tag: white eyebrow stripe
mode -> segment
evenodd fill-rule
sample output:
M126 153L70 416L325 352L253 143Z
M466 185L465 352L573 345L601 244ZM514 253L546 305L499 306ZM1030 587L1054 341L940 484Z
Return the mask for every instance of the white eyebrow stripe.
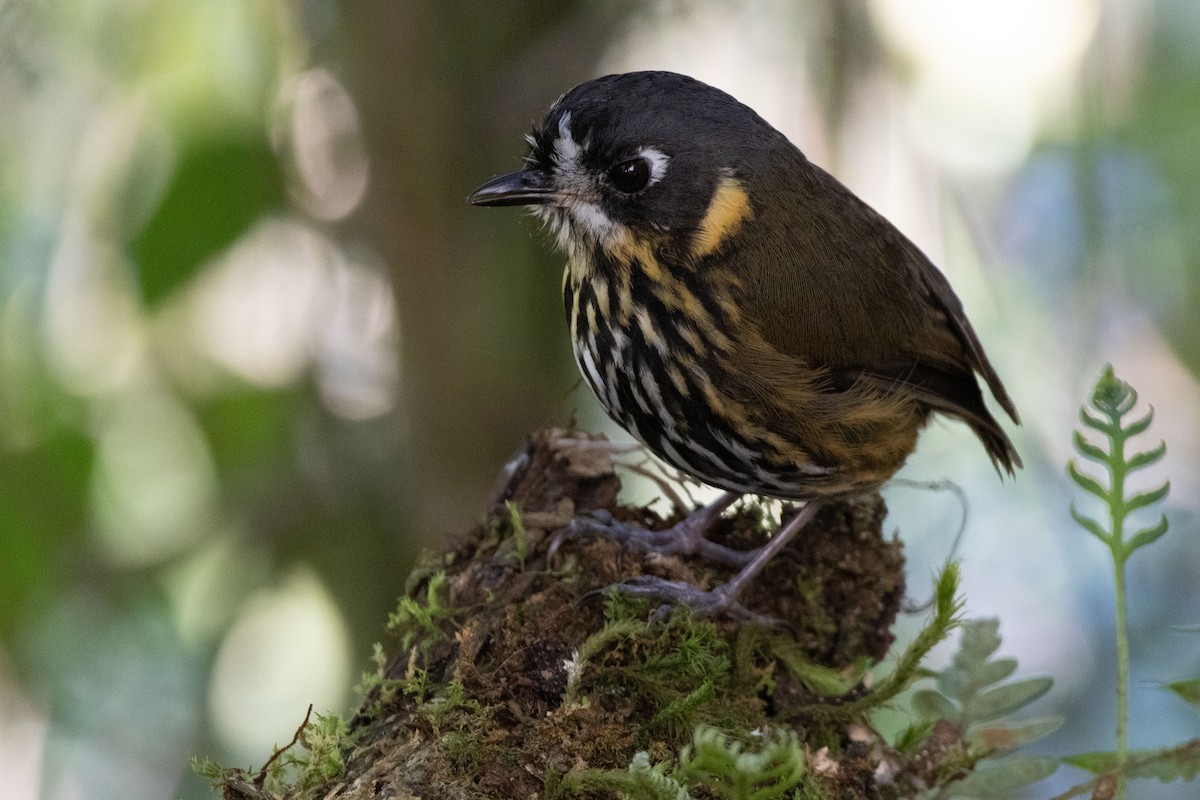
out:
M577 163L580 152L580 147L573 138L570 129L571 112L566 112L560 118L558 125L559 136L554 143L554 159L561 166Z
M665 174L670 157L654 147L644 147L638 151L638 156L644 158L649 163L651 172L648 185L653 185L659 182Z

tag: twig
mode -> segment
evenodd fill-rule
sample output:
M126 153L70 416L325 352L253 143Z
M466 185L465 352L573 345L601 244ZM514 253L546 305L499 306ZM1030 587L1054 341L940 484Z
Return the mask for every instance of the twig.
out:
M296 745L299 741L305 729L308 725L313 709L313 704L310 703L304 719L296 731L291 741L286 745L281 748L277 748L261 769L254 779L255 788L262 789L265 783L269 767L284 753Z
M682 497L677 493L664 476L646 466L647 460L641 462L622 464L623 468L633 473L646 478L656 484L661 491L672 503L676 511L682 511L686 513L687 508Z

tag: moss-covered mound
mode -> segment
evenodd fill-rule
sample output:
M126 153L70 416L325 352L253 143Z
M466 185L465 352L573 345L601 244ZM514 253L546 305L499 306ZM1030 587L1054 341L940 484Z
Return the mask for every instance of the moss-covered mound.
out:
M366 679L364 704L326 755L326 779L315 754L292 796L322 798L485 798L673 796L683 789L662 767L693 769L692 796L729 795L723 768L763 772L742 777L780 790L755 797L897 797L893 779L877 781L885 759L894 757L860 723L872 699L864 683L868 665L884 656L904 589L901 545L882 536L883 501L876 495L829 506L778 556L739 599L752 612L779 621L773 627L730 618L707 619L612 590L612 584L647 573L709 587L730 579L733 569L688 558L633 552L610 540L562 535L574 518L602 508L619 519L658 529L677 521L617 503L620 485L607 441L584 434L552 430L537 433L503 472L490 516L466 537L413 574L389 623L391 658L380 655L378 673ZM747 502L726 515L710 538L737 549L759 546L775 526L761 506ZM242 780L242 797L257 789Z

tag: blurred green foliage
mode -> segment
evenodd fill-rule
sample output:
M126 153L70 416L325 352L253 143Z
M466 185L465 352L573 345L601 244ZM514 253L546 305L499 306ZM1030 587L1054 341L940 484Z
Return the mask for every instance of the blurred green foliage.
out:
M263 137L259 139L224 138L194 145L186 151L155 211L143 229L131 242L132 255L137 271L137 281L147 306L154 308L175 290L189 282L207 261L228 248L265 214L282 211L285 201L284 180L278 157Z
M578 12L575 2L503 2L484 13L467 1L376 4L70 0L59 5L28 0L0 5L0 102L9 110L0 141L0 728L44 717L49 728L31 775L45 797L84 788L85 797L208 796L202 781L187 772L188 757L205 753L234 761L260 756L300 721L238 688L279 684L337 711L349 700L350 671L329 666L365 658L417 552L477 517L494 472L534 425L571 414L560 398L572 379L567 346L549 335L560 304L549 258L523 229L472 215L463 200L472 183L506 161L523 125L573 77L582 79L618 11L587 11L595 37L543 83L503 94L505 123L484 123L506 78L501 65ZM311 641L317 618L273 631L253 628L262 611L327 605L333 623L350 633L348 653L335 637ZM275 657L245 649L255 640L281 651ZM545 313L529 312L533 287ZM0 764L11 750L0 733Z
M577 381L561 319L557 264L529 221L472 212L462 200L480 181L517 165L523 131L561 91L593 74L616 38L643 41L697 9L724 15L737 4L492 0L408 0L402 3L248 3L241 0L14 0L0 9L0 449L0 763L14 722L45 721L45 749L32 768L50 797L82 785L84 796L208 796L202 780L187 778L187 756L206 753L227 762L267 754L300 720L268 721L268 707L245 707L262 721L251 746L233 739L217 703L216 663L258 603L286 596L297 569L314 573L349 635L350 660L364 660L418 549L475 520L495 472L529 429L595 410L570 390ZM1042 491L1065 491L1053 459L1038 456L1064 424L1046 398L1067 383L1089 379L1096 348L1127 342L1147 324L1171 349L1137 350L1138 362L1200 372L1200 226L1200 150L1199 14L1184 0L1162 0L1135 21L1100 2L1079 95L1007 180L960 182L978 197L1010 306L1024 313L996 343L1015 352L1004 371L1029 421L1023 452ZM861 116L878 128L896 111L875 92L904 92L912 66L881 43L877 1L810 0L754 6L752 17L792 38L817 101L786 99L836 162L853 163L851 124ZM716 29L741 50L734 63L710 59L754 88L785 68L722 18ZM322 118L303 148L295 109L316 101L297 88L316 72L350 100L350 111ZM314 197L359 150L367 154L367 184L343 213L296 199ZM1166 556L1157 563L1163 600L1141 614L1179 621L1192 561ZM301 675L315 672L322 647L301 648L302 625L292 633ZM1092 709L1091 693L1077 689L1068 718ZM1144 660L1178 658L1177 651L1148 645ZM252 660L236 661L248 682L259 669ZM1123 316L1094 313L1109 304L1129 311ZM1041 337L1062 335L1064 356ZM373 403L345 404L366 390Z

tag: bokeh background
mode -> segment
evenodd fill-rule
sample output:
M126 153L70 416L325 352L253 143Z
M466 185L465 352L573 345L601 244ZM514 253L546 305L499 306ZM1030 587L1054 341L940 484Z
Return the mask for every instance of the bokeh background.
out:
M211 792L187 767L192 754L250 767L288 739L308 707L343 713L416 553L479 519L492 478L529 429L572 420L610 430L576 378L559 303L559 263L527 216L468 208L463 198L480 182L519 164L523 133L557 95L579 81L612 71L661 67L690 73L745 100L916 240L950 276L1025 418L1015 436L1028 468L1002 485L963 425L935 423L903 474L917 481L953 476L970 500L962 553L969 613L1001 617L1005 652L1057 682L1038 710L1067 714L1067 726L1039 749L1054 754L1111 747L1114 714L1110 566L1100 545L1071 524L1064 472L1076 410L1105 361L1139 388L1170 451L1148 479L1172 478L1169 535L1131 560L1132 744L1165 744L1200 734L1200 716L1162 690L1159 682L1200 673L1200 639L1172 628L1200 622L1200 433L1200 5L1190 0L812 0L612 2L525 1L277 2L234 0L9 0L0 3L0 770L5 798L204 798ZM898 485L887 493L910 553L913 594L923 596L930 572L948 555L961 512L953 497ZM1196 788L1145 785L1134 797L1195 797ZM1078 777L1065 771L1029 796L1044 797Z

